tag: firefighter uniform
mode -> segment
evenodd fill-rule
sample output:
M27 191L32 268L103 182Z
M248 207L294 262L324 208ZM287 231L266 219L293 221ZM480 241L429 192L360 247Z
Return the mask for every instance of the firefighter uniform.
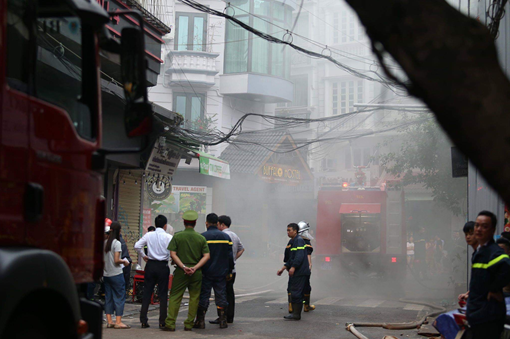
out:
M310 276L309 262L307 257L306 244L304 240L301 236L297 235L294 239L290 239L285 250L284 258L285 266L289 271L293 266L295 269L293 276L289 276L287 292L290 297L291 307L291 311L299 311L300 315L303 303L305 286L309 280Z
M198 307L202 281L202 270L198 269L192 276L186 275L182 268L177 267L174 273L169 301L168 314L165 323L165 327L171 330L175 329L176 320L184 293L187 287L189 294L189 303L188 316L184 323L187 330L190 330L193 326ZM169 251L176 252L179 258L186 267L193 267L200 261L205 253L209 253L209 249L205 238L199 233L192 228L187 228L184 230L175 234L168 247ZM186 220L193 221L197 220L198 214L193 211L187 211L183 216Z
M482 338L498 338L503 329L506 313L505 301L500 302L492 298L488 301L488 296L489 292L498 293L502 293L502 288L510 283L510 259L498 245L491 239L487 244L479 247L472 256L472 266L469 293L467 304L466 316L472 331L475 339Z
M315 306L310 304L310 296L312 288L311 287L310 281L311 275L311 271L309 276L308 274L308 278L305 283L304 292L304 312L307 312L315 310ZM313 251L313 248L309 239L303 238L304 242L305 240L305 245L307 257L312 255Z
M225 312L228 306L226 294L226 279L231 277L234 267L234 263L232 251L232 242L230 237L226 233L221 231L215 226L209 226L208 230L202 234L205 238L209 247L210 253L210 260L204 266L202 271L203 275L199 306L195 323L194 328L205 328L205 314L209 306L209 299L211 295L211 289L214 289L215 302L220 320L220 328L227 327Z

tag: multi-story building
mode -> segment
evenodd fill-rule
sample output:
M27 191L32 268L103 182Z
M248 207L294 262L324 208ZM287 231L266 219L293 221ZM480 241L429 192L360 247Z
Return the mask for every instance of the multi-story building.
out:
M150 93L150 99L166 108L183 115L189 128L211 127L227 132L245 113L257 113L274 115L275 103L293 101L293 85L289 78L290 70L290 52L257 37L235 24L228 22L223 18L203 13L175 0L166 0L167 16L172 23L173 33L165 37L164 54L164 64L157 85ZM259 30L270 33L274 32L276 25L289 27L292 19L293 3L277 0L242 0L230 1L230 8L225 2L216 0L201 1L201 3L215 10L226 11L242 21ZM267 128L260 119L249 118L243 127L246 131ZM225 145L220 145L209 150L213 154L219 156Z

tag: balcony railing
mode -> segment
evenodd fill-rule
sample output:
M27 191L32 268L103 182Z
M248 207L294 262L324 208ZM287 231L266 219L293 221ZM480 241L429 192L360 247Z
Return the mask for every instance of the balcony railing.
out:
M170 66L165 73L171 75L170 81L170 85L189 86L198 86L209 87L214 85L214 76L219 73L216 63L216 58L220 55L217 53L213 53L198 51L171 51L169 54L170 62Z

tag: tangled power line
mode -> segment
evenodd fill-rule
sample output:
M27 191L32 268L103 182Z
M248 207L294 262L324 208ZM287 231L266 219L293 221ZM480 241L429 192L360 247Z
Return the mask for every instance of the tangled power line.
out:
M396 93L405 90L406 88L403 84L394 82L382 76L376 72L371 71L376 77L369 76L344 64L333 58L331 49L325 46L321 53L318 53L299 46L293 43L292 38L293 33L287 29L283 40L266 33L260 31L252 27L238 19L226 13L228 11L221 12L201 4L194 0L179 0L183 3L201 12L225 18L236 24L244 29L261 38L269 42L279 44L286 45L301 53L305 54L311 57L324 59L329 61L349 74L362 79L379 83Z

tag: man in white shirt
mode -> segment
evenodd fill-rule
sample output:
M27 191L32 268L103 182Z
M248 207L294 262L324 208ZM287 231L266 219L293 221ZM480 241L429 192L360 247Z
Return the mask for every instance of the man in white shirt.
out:
M225 233L229 235L233 243L232 248L233 257L235 265L237 259L242 255L245 250L243 245L239 237L235 233L230 230L231 222L231 217L223 215L218 218L218 229ZM236 270L234 265L234 268L231 279L227 279L227 289L226 287L228 305L227 312L227 323L233 323L235 310L235 299L234 284L236 276ZM219 324L219 319L214 320L209 323L215 324Z
M135 244L134 248L141 256L146 263L144 281L144 288L140 318L142 328L147 328L149 327L147 314L153 291L157 282L158 285L158 293L160 300L160 307L159 328L164 327L166 318L167 308L168 286L169 282L170 270L168 266L168 262L170 258L170 253L168 247L173 235L166 233L167 225L167 218L162 215L158 215L155 219L156 230L153 232L148 232ZM142 251L147 244L147 255Z

